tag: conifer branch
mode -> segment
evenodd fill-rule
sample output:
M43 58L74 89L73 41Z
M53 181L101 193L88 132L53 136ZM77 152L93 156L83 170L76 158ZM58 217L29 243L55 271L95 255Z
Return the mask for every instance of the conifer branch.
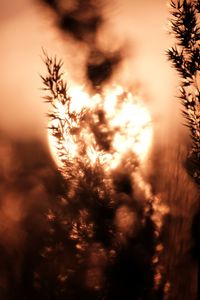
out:
M167 50L168 59L172 62L173 66L178 72L181 80L180 85L180 93L179 97L183 106L183 115L186 121L186 126L188 126L190 131L192 146L191 156L190 157L193 162L194 170L192 170L192 174L196 181L200 184L200 14L200 1L179 0L175 2L172 0L170 4L171 8L171 31L177 41L177 45Z
M139 287L137 278L130 277L130 287L135 286L131 294L143 295L153 288L153 277L159 270L159 258L161 254L155 249L159 239L160 222L156 225L158 213L154 195L149 191L146 201L138 201L134 194L132 173L136 172L139 163L134 153L128 154L128 159L132 164L126 164L126 160L123 168L106 174L104 166L98 159L94 165L87 157L86 145L87 139L81 133L81 128L85 128L92 134L94 149L99 155L112 152L113 129L109 127L104 110L99 107L90 110L84 109L79 113L75 113L71 108L71 101L61 69L62 61L49 57L44 51L44 60L47 70L47 76L41 76L45 89L49 94L44 100L52 106L48 115L50 123L50 133L56 139L59 158L64 163L61 172L64 176L65 190L64 195L58 197L46 214L49 224L49 230L44 247L41 253L45 271L47 268L47 280L40 269L36 270L39 286L46 300L52 293L51 288L46 289L45 283L50 280L54 286L55 299L115 299L115 290L124 295L124 289L116 287L115 281L121 281L123 286L127 287L126 279L123 274L128 272L124 269L121 274L121 264L126 257L126 252L131 254L128 263L130 269L140 274L142 282ZM66 152L65 143L68 137L73 138L78 149L77 156L70 160L70 153ZM119 212L130 218L130 225L123 227L118 219ZM145 266L143 266L143 252L135 253L131 250L139 246L146 254ZM74 288L77 285L79 289Z

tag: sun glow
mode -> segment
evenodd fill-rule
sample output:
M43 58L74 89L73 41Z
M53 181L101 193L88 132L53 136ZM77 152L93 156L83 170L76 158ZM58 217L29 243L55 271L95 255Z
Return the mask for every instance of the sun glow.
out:
M62 132L62 136L52 136L51 129L49 133L49 142L52 155L57 164L61 167L66 156L72 160L76 157L80 158L84 155L92 165L98 162L105 166L105 170L110 170L119 166L126 154L131 152L137 156L139 161L143 162L147 156L152 142L152 127L150 114L140 98L132 95L132 93L126 91L120 86L105 89L102 93L91 96L80 88L74 88L69 89L70 99L70 103L66 110L66 105L60 103L54 102L54 113L58 118L49 121L49 128L60 128L60 132ZM69 111L71 116L76 115L76 122L73 118L69 120ZM100 147L101 142L104 145Z

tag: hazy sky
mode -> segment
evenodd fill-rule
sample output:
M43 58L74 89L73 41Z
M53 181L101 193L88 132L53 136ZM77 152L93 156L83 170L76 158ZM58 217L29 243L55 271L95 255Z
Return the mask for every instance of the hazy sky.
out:
M6 129L8 133L25 136L33 135L44 138L46 133L45 128L45 112L46 108L41 100L42 92L39 88L41 87L41 82L38 74L44 70L43 64L40 57L42 47L46 48L48 52L69 59L65 64L73 66L73 57L70 58L69 43L62 41L59 37L59 32L53 29L53 18L33 0L13 0L11 7L9 2L5 0L1 0L0 36L1 34L0 55L1 74L0 87L0 99L1 103L0 118L0 128ZM132 46L129 50L129 57L124 63L124 77L141 82L144 94L147 94L152 103L152 107L156 108L156 114L158 119L162 119L161 115L166 111L165 106L170 107L172 99L176 92L173 71L167 61L165 54L165 49L171 44L165 28L167 24L168 12L168 8L165 0L140 1L134 0L131 1L113 0L114 8L111 14L111 26L115 36L122 40L125 37ZM70 73L70 67L67 71Z

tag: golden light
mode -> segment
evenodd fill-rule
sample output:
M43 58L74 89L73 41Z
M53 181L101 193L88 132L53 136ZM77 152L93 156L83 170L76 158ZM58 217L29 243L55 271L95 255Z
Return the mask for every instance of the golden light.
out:
M132 93L126 91L120 86L115 86L111 88L105 88L102 93L91 96L81 88L73 87L69 90L70 98L71 96L69 111L79 116L84 110L89 111L93 114L93 122L101 127L100 121L95 119L96 115L95 112L99 110L103 111L106 122L107 129L112 133L111 146L109 151L101 150L89 125L89 120L81 126L70 120L75 134L71 133L68 123L68 117L65 105L55 102L54 113L58 116L58 120L50 120L48 125L58 129L62 121L62 138L58 141L57 137L52 136L51 131L49 133L49 143L52 155L58 166L62 168L63 162L63 154L70 158L81 157L79 150L80 144L84 145L85 153L88 160L93 166L98 162L105 166L105 170L110 170L116 168L122 161L128 152L135 154L140 162L144 162L151 146L153 133L151 119L149 112L140 98L132 95ZM103 126L100 130L102 134L107 130ZM60 148L61 146L64 150L61 155Z

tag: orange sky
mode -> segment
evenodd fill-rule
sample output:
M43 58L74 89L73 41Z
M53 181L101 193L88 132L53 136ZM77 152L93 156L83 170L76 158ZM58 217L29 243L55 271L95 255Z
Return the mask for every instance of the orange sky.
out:
M44 70L43 64L40 57L41 53L41 47L46 48L49 53L64 57L69 75L73 77L74 75L70 73L70 69L73 68L73 57L70 57L72 51L69 44L61 40L58 31L54 30L49 14L36 4L34 0L12 0L12 6L5 0L1 0L0 36L1 34L0 55L1 74L0 87L0 99L1 103L0 118L0 126L10 134L21 136L34 136L42 138L46 135L45 124L45 112L46 108L41 99L42 93L39 89L41 86L41 81L38 74ZM115 8L111 14L109 22L112 24L104 30L109 32L112 27L111 33L120 40L127 39L130 47L128 57L124 62L124 69L120 71L127 80L138 81L142 84L144 94L147 94L152 103L151 107L156 111L156 119L161 120L166 113L172 106L173 97L176 93L176 83L174 73L166 59L165 53L165 49L172 44L164 28L167 24L168 8L165 0L139 1L136 0L132 1L113 0Z

